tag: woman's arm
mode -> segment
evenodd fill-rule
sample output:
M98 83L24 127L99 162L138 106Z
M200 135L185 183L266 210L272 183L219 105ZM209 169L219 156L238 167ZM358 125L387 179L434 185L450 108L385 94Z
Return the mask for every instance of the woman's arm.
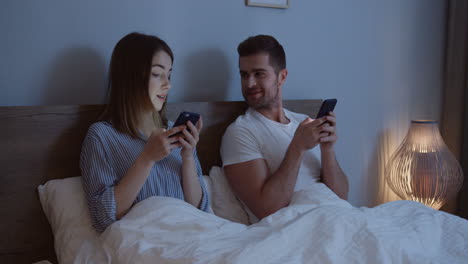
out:
M196 128L191 122L187 122L187 125L190 130L190 132L186 129L183 130L184 137L180 137L179 140L182 146L181 154L182 160L182 186L184 194L185 200L187 202L198 208L199 208L201 203L203 194L198 175L197 171L195 158L194 151L199 139L199 133L203 125L202 123L202 119L198 120Z
M119 219L123 217L128 211L132 205L143 185L149 175L152 168L155 162L149 158L145 152L142 152L137 158L133 164L128 170L124 176L119 183L115 186L114 190L114 194L116 205L116 218Z
M187 202L198 208L200 207L201 202L203 193L200 184L195 163L195 159L193 154L186 157L182 156L183 163L182 166L182 186L184 194L185 200Z
M99 129L95 129L98 125L93 125L90 128L81 148L80 161L80 167L82 175L82 179L83 189L85 193L90 213L91 221L97 232L102 232L111 224L116 221L116 215L114 193L114 183L117 177L114 171L106 157L105 146L103 146L99 136Z
M161 133L159 132L153 132L149 138L142 153L137 158L133 164L128 170L124 176L115 187L114 193L116 205L116 216L118 220L125 215L131 207L146 180L149 175L154 163L166 157L173 149L181 146L177 137L169 137L173 134L182 131L185 127L176 127Z

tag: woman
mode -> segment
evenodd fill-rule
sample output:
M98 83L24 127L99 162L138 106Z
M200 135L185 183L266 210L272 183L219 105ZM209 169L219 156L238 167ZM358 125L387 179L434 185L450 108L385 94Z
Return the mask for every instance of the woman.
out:
M156 37L132 32L120 40L115 47L111 59L109 77L109 87L110 93L109 102L103 114L103 121L91 125L82 146L80 161L84 187L93 225L98 232L102 232L111 224L125 215L133 205L151 196L164 196L182 199L203 211L208 211L208 196L201 177L201 169L195 150L202 124L201 118L195 126L189 122L182 126L172 127L173 122L168 122L165 116L165 106L168 93L171 88L170 82L173 59L173 54L167 43Z

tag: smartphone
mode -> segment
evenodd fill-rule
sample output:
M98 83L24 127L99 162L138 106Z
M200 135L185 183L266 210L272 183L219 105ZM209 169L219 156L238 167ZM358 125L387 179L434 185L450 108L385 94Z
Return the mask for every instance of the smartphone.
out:
M173 127L174 127L182 125L186 125L189 120L192 124L196 125L200 117L200 114L197 113L184 111L185 112L180 113ZM182 134L180 131L179 133L173 134L175 135ZM187 129L190 131L188 128Z
M325 100L324 100L316 117L316 119L320 118L326 115L329 115L329 112L333 111L337 103L337 99L327 99Z

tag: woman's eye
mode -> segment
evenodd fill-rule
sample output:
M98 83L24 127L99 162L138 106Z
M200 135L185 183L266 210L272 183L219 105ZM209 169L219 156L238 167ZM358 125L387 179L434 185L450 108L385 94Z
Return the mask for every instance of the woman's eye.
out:
M157 78L160 77L160 74L154 73L152 73L152 76Z

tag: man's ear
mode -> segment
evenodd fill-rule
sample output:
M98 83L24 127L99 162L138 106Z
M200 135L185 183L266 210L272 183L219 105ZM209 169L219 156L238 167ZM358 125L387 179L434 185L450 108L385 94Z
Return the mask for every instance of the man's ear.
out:
M281 70L280 71L278 75L278 85L282 87L282 86L286 80L288 73L287 69L286 68Z

